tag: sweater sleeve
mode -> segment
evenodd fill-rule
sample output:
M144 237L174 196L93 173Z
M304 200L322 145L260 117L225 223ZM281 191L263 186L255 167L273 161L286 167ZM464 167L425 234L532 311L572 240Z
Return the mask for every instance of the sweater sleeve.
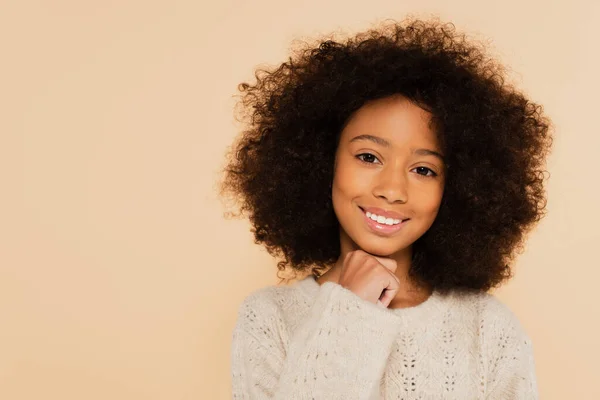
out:
M307 315L288 340L284 340L281 327L283 323L280 308L266 296L250 296L242 303L232 337L231 360L233 398L249 400L340 399L370 400L379 398L379 386L392 345L399 329L399 317L388 310L364 300L349 290L334 282L325 282L321 287L315 300Z
M532 341L515 315L504 304L494 301L487 308L493 309L495 313L488 313L487 318L483 325L485 329L484 336L485 352L488 360L487 365L488 375L486 400L539 400Z

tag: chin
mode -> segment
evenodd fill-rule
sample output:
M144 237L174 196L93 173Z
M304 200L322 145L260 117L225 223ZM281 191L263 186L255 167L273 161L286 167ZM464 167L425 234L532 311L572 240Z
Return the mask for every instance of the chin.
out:
M364 251L373 255L381 257L388 257L392 255L402 251L406 249L406 247L401 245L392 243L385 245L382 243L373 243L373 241L360 241L360 240L356 242L359 248ZM382 242L387 239L381 238Z

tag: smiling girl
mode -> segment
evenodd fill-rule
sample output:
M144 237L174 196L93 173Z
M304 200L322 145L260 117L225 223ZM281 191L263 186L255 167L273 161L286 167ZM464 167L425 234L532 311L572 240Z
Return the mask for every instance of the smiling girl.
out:
M254 236L272 255L283 256L277 268L310 273L290 285L261 288L248 295L241 304L232 337L232 383L234 399L538 399L532 342L513 312L488 291L508 280L512 273L509 263L523 246L526 233L542 218L545 205L543 167L551 146L550 123L537 105L504 81L502 68L451 26L434 21L408 20L385 24L339 43L329 39L303 49L273 71L262 71L254 85L240 84L251 127L241 135L231 154L221 193L233 195L252 223Z

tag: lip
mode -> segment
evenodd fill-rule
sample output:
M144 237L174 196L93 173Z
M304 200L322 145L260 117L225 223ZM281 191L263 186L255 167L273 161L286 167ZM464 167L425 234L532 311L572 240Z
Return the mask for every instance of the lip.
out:
M375 214L379 216L383 216L387 218L391 218L395 219L406 220L410 218L402 214L392 211L383 210L383 209L376 207L360 207L365 213L368 212Z
M360 208L364 218L366 226L372 231L377 234L386 236L391 235L401 230L408 221L410 219L399 218L395 219L403 219L400 223L396 225L388 225L379 223L366 216L366 211L359 207Z

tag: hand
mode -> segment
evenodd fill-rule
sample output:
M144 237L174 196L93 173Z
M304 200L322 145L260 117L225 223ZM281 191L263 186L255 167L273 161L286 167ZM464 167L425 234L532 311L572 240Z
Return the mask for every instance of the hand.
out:
M388 258L374 256L361 250L356 250L347 253L342 266L339 278L338 284L351 291L363 299L375 304L379 304L387 308L398 292L400 287L400 282L394 273L396 271L397 265L395 260Z

